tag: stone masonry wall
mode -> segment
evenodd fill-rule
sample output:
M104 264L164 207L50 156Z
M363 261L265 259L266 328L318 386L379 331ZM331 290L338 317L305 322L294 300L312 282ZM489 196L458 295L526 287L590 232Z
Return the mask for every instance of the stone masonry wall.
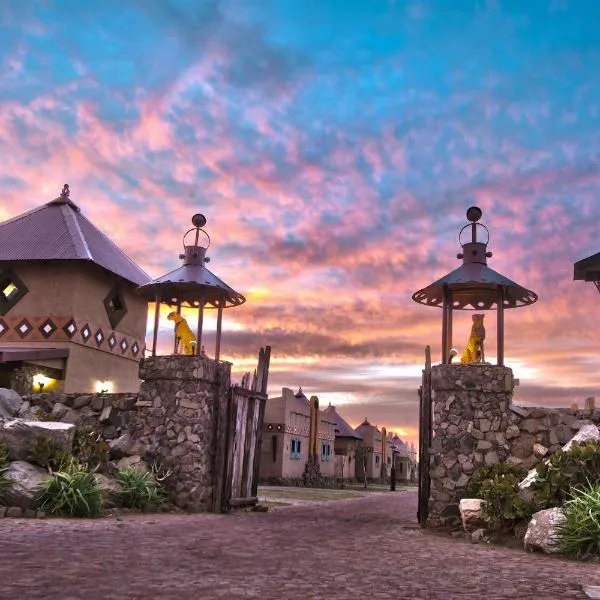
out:
M458 506L460 499L466 496L466 487L473 473L480 468L505 460L531 468L547 455L564 445L586 422L600 423L600 410L590 411L513 406L512 399L514 384L512 370L506 367L479 365L436 365L432 369L433 413L433 439L430 451L430 471L431 485L428 526L455 525L460 521Z
M175 504L181 508L192 511L205 511L210 509L212 494L217 408L219 397L229 389L231 363L217 362L203 356L163 356L143 359L140 364L140 376L142 382L137 403L136 421L131 433L134 438L154 460L166 465L173 471L168 480L168 489Z

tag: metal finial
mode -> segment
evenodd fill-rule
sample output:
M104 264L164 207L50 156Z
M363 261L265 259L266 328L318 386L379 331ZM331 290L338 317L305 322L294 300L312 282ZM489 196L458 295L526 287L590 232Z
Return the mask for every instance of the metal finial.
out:
M473 223L479 221L482 216L482 212L480 208L476 206L473 206L468 209L466 213L467 219Z
M192 218L192 224L197 228L201 228L205 226L207 221L204 215L200 214L194 214Z
M69 186L68 184L64 184L61 194L62 197L68 198L70 194Z

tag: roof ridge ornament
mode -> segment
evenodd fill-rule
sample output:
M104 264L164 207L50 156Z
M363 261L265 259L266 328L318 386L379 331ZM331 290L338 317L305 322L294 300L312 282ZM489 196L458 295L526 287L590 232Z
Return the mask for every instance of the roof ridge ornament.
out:
M69 184L64 184L63 188L61 192L60 196L65 198L69 198L70 194Z

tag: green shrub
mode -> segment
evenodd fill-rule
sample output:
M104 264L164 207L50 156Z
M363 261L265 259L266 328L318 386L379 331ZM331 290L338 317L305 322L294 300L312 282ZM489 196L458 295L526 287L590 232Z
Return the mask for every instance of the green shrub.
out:
M490 530L507 532L512 530L519 521L530 518L534 510L534 504L518 497L519 491L518 483L522 480L526 473L522 467L506 462L501 462L492 466L479 469L471 479L467 488L467 493L484 501L482 507L484 518Z
M87 427L76 427L73 445L73 454L77 461L88 470L93 471L104 470L109 460L109 454L110 448L107 442L103 439L100 434Z
M35 443L31 446L29 454L29 460L34 463L42 467L47 469L51 472L63 471L75 460L72 455L65 452L62 448L53 438L47 437L37 439Z
M10 451L8 447L4 444L0 444L0 489L7 487L13 482L10 479L6 478L5 474L9 467L10 463Z
M53 478L48 481L45 489L38 503L38 509L50 514L57 514L76 517L95 517L100 515L102 504L102 497L100 488L94 474L87 471L80 466L72 464L67 470L55 473Z
M537 478L532 487L538 509L560 506L571 497L572 493L575 489L586 487L588 483L600 483L600 443L592 441L573 444L569 451L565 452L561 449L555 452L548 461L540 463L537 468Z
M41 408L37 408L35 412L35 416L38 421L53 421L53 419L52 415L47 413Z
M134 467L127 467L118 471L115 478L121 487L120 491L116 494L121 505L128 508L144 509L157 504L162 498L162 489L153 481L150 473L141 469Z
M571 494L571 498L564 503L563 510L565 517L565 522L557 527L557 543L560 551L567 555L579 558L584 558L600 554L600 484L588 484L585 488L577 489Z

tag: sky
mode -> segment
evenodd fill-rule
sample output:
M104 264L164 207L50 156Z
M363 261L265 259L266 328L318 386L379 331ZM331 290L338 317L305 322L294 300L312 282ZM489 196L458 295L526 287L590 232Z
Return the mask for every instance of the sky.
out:
M441 310L413 303L412 294L458 266L458 233L470 205L480 206L490 234L491 267L540 295L534 306L506 311L506 361L520 380L515 403L563 407L597 394L600 298L593 284L573 281L573 263L599 251L600 196L600 3L595 0L359 0L106 0L102 2L1 0L0 17L0 221L52 200L67 182L82 211L154 278L180 265L181 239L195 212L206 215L211 270L248 299L244 305L225 311L222 349L236 376L254 368L259 347L272 345L270 392L274 396L285 386L319 396L322 406L331 402L355 426L365 418L415 441L418 422L417 395L426 344L431 345L434 361L440 360ZM461 352L470 331L471 312L455 313L454 344ZM495 359L494 312L487 314L488 358ZM161 329L163 348L172 334L168 321Z

